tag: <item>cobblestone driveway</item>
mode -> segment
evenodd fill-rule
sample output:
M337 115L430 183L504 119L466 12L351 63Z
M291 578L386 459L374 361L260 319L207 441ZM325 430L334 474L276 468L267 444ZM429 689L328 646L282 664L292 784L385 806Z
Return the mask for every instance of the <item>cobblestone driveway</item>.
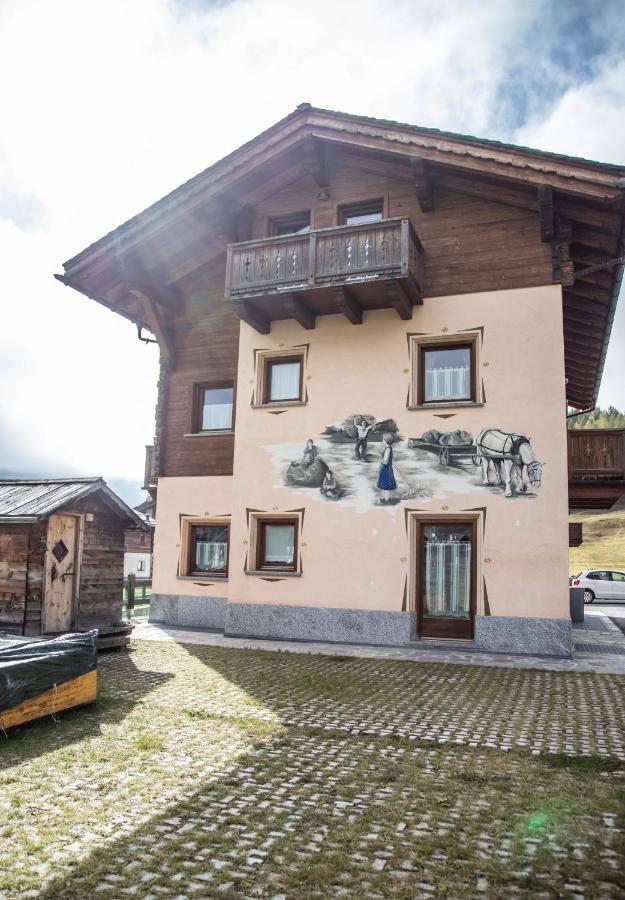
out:
M0 749L0 897L276 897L500 897L504 896L625 897L623 812L625 808L625 679L619 676L487 668L226 650L212 647L142 642L129 654L110 654L100 659L101 688L98 705L11 733Z

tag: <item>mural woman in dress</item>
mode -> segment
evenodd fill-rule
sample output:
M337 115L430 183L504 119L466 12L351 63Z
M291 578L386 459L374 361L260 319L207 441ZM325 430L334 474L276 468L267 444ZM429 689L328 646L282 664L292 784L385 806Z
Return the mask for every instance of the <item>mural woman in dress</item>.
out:
M393 439L393 435L386 432L383 436L383 447L380 452L382 457L377 484L377 488L383 491L383 497L380 502L385 505L392 502L390 494L397 487L393 469L393 451L392 447Z

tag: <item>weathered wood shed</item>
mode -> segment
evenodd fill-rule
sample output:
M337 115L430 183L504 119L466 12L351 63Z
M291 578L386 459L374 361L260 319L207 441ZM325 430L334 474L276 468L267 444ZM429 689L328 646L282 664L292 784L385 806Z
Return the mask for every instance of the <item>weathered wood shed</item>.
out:
M114 636L124 630L121 623L125 532L130 528L146 530L145 522L111 490L101 477L32 480L0 479L0 631L29 635L52 634L98 628L103 639L115 644Z

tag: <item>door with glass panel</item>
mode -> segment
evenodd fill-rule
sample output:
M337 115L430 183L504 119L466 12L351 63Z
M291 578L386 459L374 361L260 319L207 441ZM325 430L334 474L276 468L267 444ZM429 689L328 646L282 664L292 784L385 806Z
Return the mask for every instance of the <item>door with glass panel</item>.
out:
M476 530L474 521L442 522L419 522L417 541L417 599L418 629L420 637L472 638L474 617L476 585Z

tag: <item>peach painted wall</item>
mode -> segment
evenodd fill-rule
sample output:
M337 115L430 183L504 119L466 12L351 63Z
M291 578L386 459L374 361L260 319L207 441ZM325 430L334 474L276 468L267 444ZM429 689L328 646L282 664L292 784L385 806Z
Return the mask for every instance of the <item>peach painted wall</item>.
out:
M156 525L154 547L153 592L208 597L226 597L228 584L222 581L216 582L211 585L203 584L201 579L177 576L180 553L180 516L221 517L231 514L231 501L232 476L192 477L159 477Z
M245 324L241 324L234 471L232 482L232 523L228 595L230 601L401 610L406 580L413 577L403 507L447 515L483 506L487 509L485 533L480 551L478 612L484 612L482 573L486 582L491 615L568 616L568 514L563 343L560 286L436 297L415 308L411 322L402 321L392 309L366 312L362 326L351 325L342 315L318 317L315 330L306 331L293 320L274 322L270 334L262 336ZM542 485L534 497L505 498L502 489L471 484L471 479L459 479L460 492L403 502L393 507L370 506L364 510L321 498L318 490L286 488L269 449L281 444L303 445L308 436L319 440L326 426L358 412L395 420L403 438L418 436L430 428L446 431L462 428L476 436L483 427L494 427L527 435L544 467ZM408 411L406 400L411 377L407 333L454 333L483 327L478 383L483 379L486 401L482 407ZM306 508L301 539L302 577L270 582L243 573L249 538L245 508L274 512ZM254 382L254 350L283 350L309 344L306 380L308 403L277 415L250 406ZM453 413L453 418L439 419L434 413ZM369 444L376 454L379 444ZM167 540L161 533L159 547Z

